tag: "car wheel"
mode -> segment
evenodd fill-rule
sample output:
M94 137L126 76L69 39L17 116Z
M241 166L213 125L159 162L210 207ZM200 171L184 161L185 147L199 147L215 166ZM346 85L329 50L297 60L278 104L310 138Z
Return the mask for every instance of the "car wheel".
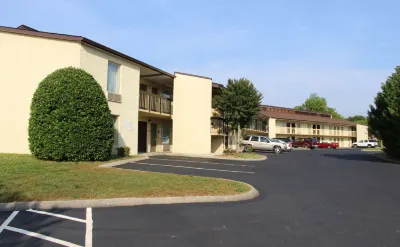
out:
M372 145L370 144L368 144L368 148L372 148Z
M278 154L282 153L282 148L278 146L275 146L273 149L274 153L277 154Z
M251 145L245 145L244 150L245 152L249 152L253 151L253 149Z
M358 147L356 143L355 145L354 143L353 148L357 148Z

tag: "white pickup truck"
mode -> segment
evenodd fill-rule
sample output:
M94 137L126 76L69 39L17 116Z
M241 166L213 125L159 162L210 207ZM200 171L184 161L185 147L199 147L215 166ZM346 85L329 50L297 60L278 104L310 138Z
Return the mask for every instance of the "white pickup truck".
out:
M357 142L356 142L352 144L352 147L356 148L358 147L362 147L373 148L378 146L378 142L374 140L362 140Z

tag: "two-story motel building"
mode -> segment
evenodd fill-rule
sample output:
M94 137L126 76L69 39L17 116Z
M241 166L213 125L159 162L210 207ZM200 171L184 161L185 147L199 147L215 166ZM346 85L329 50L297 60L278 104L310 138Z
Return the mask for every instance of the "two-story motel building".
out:
M223 86L212 82L212 78L177 72L172 74L150 65L84 37L39 31L23 25L17 28L0 27L0 65L2 77L2 97L0 97L0 107L3 117L0 123L0 153L29 153L28 136L28 124L31 100L38 85L47 75L58 69L71 66L83 69L92 75L102 87L114 119L115 129L114 148L126 145L130 147L132 155L142 152L167 152L191 154L223 153L226 132L221 119L212 108L212 97ZM327 116L314 117L294 112L279 112L270 107L262 107L262 119L266 124L255 123L253 129L258 133L272 137L279 136L306 136L311 135L343 142L343 146L348 146L354 138L366 139L363 128L350 122L339 122Z

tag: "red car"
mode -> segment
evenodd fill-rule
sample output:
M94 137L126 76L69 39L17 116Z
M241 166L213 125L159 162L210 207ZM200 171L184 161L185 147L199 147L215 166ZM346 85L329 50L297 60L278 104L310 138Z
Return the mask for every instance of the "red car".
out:
M310 148L312 149L318 147L318 145L319 141L315 138L302 138L295 140L296 141L292 144L293 146L293 147L297 148L299 147Z
M322 148L335 149L339 147L339 144L337 143L319 142L321 143L318 143L318 148Z

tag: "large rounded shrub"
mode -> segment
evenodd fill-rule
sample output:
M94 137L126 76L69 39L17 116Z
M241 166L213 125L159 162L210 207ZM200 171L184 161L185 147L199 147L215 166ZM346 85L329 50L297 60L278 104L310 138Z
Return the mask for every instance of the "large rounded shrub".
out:
M54 71L41 82L33 96L31 107L31 113L29 121L29 144L32 154L39 159L62 161L72 161L105 160L110 157L113 143L113 134L114 132L113 121L106 99L101 87L91 75L81 69L69 67Z

